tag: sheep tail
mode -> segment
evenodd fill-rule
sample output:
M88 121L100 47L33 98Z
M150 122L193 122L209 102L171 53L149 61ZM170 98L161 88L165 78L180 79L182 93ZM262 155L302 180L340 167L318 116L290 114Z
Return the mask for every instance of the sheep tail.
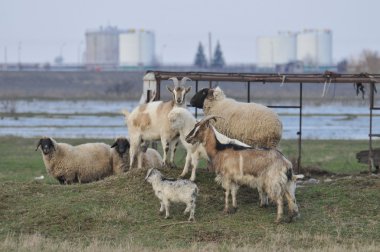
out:
M130 113L127 109L123 109L122 111L121 109L121 112L127 119L128 117L130 114Z

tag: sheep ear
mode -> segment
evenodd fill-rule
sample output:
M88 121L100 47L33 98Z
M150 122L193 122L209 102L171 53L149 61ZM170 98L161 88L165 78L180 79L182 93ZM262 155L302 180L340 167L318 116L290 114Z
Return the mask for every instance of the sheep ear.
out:
M169 86L166 86L166 88L167 88L169 92L173 93L173 88Z
M209 89L208 91L207 98L214 98L214 89Z
M38 149L40 145L41 147L41 138L38 142L38 143L35 150L36 152Z
M113 148L117 146L117 141L115 141L111 146L111 148Z

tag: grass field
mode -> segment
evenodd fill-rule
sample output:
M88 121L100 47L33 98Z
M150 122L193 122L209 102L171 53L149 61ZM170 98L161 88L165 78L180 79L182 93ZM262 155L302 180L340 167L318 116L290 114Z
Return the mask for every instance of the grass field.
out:
M380 232L380 177L373 175L359 174L368 168L356 162L355 153L367 148L367 141L303 141L302 166L321 169L338 174L328 182L323 182L327 177L317 177L321 182L317 184L303 184L297 190L297 200L300 207L301 217L291 224L274 225L276 210L274 206L265 209L259 208L257 191L242 187L238 194L238 211L231 215L226 215L222 212L224 201L223 189L214 182L214 175L203 169L199 169L197 184L200 190L195 216L196 222L188 223L182 213L184 206L175 204L171 210L172 219L166 220L158 214L159 204L150 185L142 181L146 172L134 170L117 177L113 176L98 182L79 185L63 186L47 176L39 150L34 152L37 139L0 137L0 251L148 251L162 249L170 251L226 251L238 249L242 251L256 250L261 251L378 251L380 244L377 239ZM281 146L282 150L290 159L294 158L297 150L296 141L282 141ZM58 139L73 144L96 141L89 139ZM162 170L168 177L177 177L180 173L180 168L172 170ZM180 149L176 162L178 166L182 167L185 154ZM45 175L45 180L34 180L39 175ZM110 140L103 141L111 144Z

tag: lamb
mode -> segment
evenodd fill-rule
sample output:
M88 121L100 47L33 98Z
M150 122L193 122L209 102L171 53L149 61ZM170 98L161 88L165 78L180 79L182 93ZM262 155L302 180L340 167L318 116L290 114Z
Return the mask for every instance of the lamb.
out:
M112 166L110 156L110 148L107 144L101 143L90 143L74 146L64 143L58 143L52 138L44 137L39 140L37 145L36 152L40 146L44 163L48 174L57 179L62 184L83 183L87 183L98 180L113 174Z
M130 144L128 139L124 137L118 137L115 141L111 146L111 157L112 161L113 173L117 175L129 170L130 166L129 165L129 152ZM147 148L146 150L141 150L143 154L142 157L142 166L147 169L155 167L159 167L162 163L162 159L160 154L155 150L151 148Z
M286 159L282 153L275 149L260 149L239 145L234 143L224 144L220 142L217 136L215 128L210 124L210 120L216 120L216 116L211 115L204 118L196 125L186 138L187 142L193 144L202 143L205 147L207 154L211 160L212 166L216 173L216 181L221 184L225 191L225 212L230 212L229 205L229 194L232 193L232 202L233 210L237 209L236 195L240 185L246 185L258 189L260 198L260 206L266 206L268 203L268 197L277 204L277 214L276 223L282 222L284 196L288 202L290 222L294 217L299 215L298 207L296 203L295 192L296 185L295 184L296 179L304 177L301 175L294 175L291 162Z
M160 199L160 214L165 210L165 219L169 218L169 213L170 203L176 203L174 202L182 203L186 203L186 208L184 212L185 215L190 212L188 221L193 221L196 219L194 218L196 203L196 199L198 195L199 191L198 187L195 183L188 180L171 180L164 178L160 172L154 168L149 169L145 178L145 181L149 182L152 186L156 196Z
M205 115L214 115L222 117L226 119L225 121L218 121L213 124L219 132L231 138L237 139L253 147L265 147L270 148L278 146L282 135L282 124L279 117L274 111L267 107L256 103L248 103L238 102L225 96L224 92L218 87L214 89L205 88L196 93L191 99L190 104L194 107L199 108L203 108Z
M179 133L170 129L168 118L168 113L175 107L185 107L186 105L185 100L186 94L190 91L191 87L186 88L183 86L188 78L186 77L182 78L180 85L176 77L171 78L174 82L174 88L167 86L167 88L173 95L173 99L167 102L159 101L150 102L146 104L142 104L137 107L129 114L128 112L124 111L126 117L126 121L129 132L130 140L130 167L133 167L135 158L137 156L138 169L142 167L142 160L140 148L140 145L147 141L161 140L163 150L163 155L164 165L171 167L174 167L174 154L176 146L178 142ZM168 161L168 153L170 150L170 161Z

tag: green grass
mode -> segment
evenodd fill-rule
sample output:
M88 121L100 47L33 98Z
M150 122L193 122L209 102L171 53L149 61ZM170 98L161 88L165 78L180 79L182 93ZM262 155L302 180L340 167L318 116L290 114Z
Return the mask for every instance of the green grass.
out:
M303 165L322 168L338 173L350 173L352 178L336 177L330 182L304 186L297 189L297 200L300 207L301 217L291 224L274 225L276 210L274 206L264 209L258 207L258 195L256 191L242 186L238 194L238 211L232 215L223 215L224 194L222 188L214 182L214 175L201 168L197 176L197 184L200 190L195 216L196 223L186 223L187 216L183 216L184 205L174 205L171 209L172 219L166 220L158 214L159 204L150 185L143 181L146 172L136 170L128 172L118 177L112 176L102 181L88 184L63 186L50 177L38 182L33 178L42 174L47 177L40 153L34 151L37 139L1 137L0 145L0 250L9 251L66 251L149 250L156 248L171 250L230 250L238 248L249 250L255 249L264 251L282 250L286 251L303 250L358 250L376 251L378 236L380 229L380 178L376 176L358 175L360 171L366 170L367 166L356 164L355 153L367 147L367 141L304 141L303 156ZM295 141L283 141L280 147L289 158L295 156L297 146ZM170 177L177 177L181 172L180 168L171 170L164 169L163 173ZM179 167L183 166L184 153L181 149L177 154L176 162ZM99 140L69 139L59 140L75 144ZM110 140L103 141L111 144Z

